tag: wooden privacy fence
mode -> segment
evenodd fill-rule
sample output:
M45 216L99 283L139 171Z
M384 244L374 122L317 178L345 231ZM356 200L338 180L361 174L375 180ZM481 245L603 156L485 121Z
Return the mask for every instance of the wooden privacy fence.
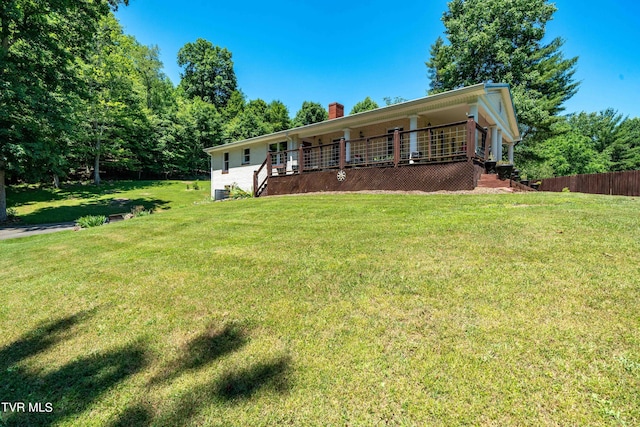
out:
M564 188L568 188L572 192L599 194L634 196L640 196L640 170L632 171L577 175L543 179L540 186L541 191L561 192Z

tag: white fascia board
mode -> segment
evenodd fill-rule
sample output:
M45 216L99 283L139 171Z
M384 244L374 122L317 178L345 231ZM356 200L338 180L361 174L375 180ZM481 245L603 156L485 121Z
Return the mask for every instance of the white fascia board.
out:
M487 101L488 100L483 97L479 99L479 106L491 119L500 129L505 139L510 142L514 142L514 136L511 128L508 124L495 109L491 103Z
M511 135L511 142L519 141L521 138L519 128L517 121L517 116L514 108L513 99L510 90L510 86L507 84L494 84L488 83L486 86L486 94L493 93L498 91L501 97L503 106L506 110L506 116L509 122L504 124L503 131L509 128ZM500 116L494 111L492 112L497 116Z
M445 106L451 106L472 100L486 93L485 83L479 84L412 100L338 118L261 136L204 149L209 154L252 145L283 141L290 137L295 135L302 138L342 131L346 128L358 127L396 119L403 118L441 108Z

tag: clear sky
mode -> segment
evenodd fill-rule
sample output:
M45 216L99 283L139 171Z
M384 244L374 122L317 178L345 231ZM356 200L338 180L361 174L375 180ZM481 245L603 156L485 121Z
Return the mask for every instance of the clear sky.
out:
M428 59L430 46L445 30L440 19L446 8L447 0L416 2L365 1L361 0L323 1L294 0L216 2L205 0L170 1L166 0L131 0L131 4L116 13L125 31L143 44L159 46L166 73L177 85L181 71L176 62L177 52L185 43L204 38L231 51L239 87L249 99L261 98L268 102L278 99L284 103L293 117L305 99L326 105L335 101L344 104L347 113L357 101L369 96L383 107L385 96L413 99L425 96L429 81L424 63ZM565 105L566 112L599 111L611 107L626 115L640 118L640 0L557 0L554 20L547 25L547 38L562 37L566 42L562 49L565 57L579 56L576 78L581 84L579 92Z

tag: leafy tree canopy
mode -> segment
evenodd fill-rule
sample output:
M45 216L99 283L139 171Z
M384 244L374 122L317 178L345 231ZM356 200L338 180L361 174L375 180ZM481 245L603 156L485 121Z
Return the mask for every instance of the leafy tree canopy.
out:
M288 129L291 127L291 120L289 116L289 112L287 107L282 102L278 100L273 100L269 105L266 112L266 118L268 122L272 125L272 131L276 132Z
M231 52L224 48L219 47L204 39L200 38L193 43L187 43L178 51L178 65L185 68L182 77L181 84L188 98L200 97L203 101L211 103L216 106L219 110L225 107L237 87Z
M293 127L298 127L320 122L328 120L328 112L323 108L321 104L314 102L304 101L300 110L297 112L292 124Z
M564 40L556 38L547 43L543 43L546 25L556 10L555 5L545 0L451 0L442 18L445 28L446 41L439 37L431 47L430 58L426 63L431 80L430 93L436 93L488 81L509 83L524 137L539 130L548 131L558 115L563 109L562 104L577 92L578 83L573 80L577 57L565 59L560 51Z
M0 92L0 221L6 220L6 199L4 183L6 171L39 171L43 174L50 172L55 173L62 162L66 136L72 131L74 122L73 103L80 79L75 63L77 58L85 57L91 46L92 37L101 18L109 12L109 6L116 8L121 1L29 0L5 0L0 3L0 81L2 85Z
M640 170L640 118L625 119L617 129L617 139L613 146L612 153L613 170Z
M539 141L534 145L527 147L528 153L517 160L528 177L540 178L578 174L640 169L640 118L626 119L611 108L597 113L582 112L559 118L552 126L552 136Z
M369 97L367 96L365 99L355 104L350 113L350 114L354 114L371 110L379 108L379 105Z

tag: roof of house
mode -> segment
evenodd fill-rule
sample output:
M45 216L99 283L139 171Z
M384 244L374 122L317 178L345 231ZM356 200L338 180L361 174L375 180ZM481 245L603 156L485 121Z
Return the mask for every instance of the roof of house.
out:
M502 128L508 132L509 139L515 141L520 139L515 110L508 84L494 83L482 83L475 85L461 88L371 110L303 126L256 137L207 148L203 151L210 153L261 143L270 143L282 141L294 135L301 137L309 137L361 126L365 126L369 124L424 113L429 110L464 103L474 103L490 94L499 93L506 110L508 122L502 123ZM499 113L488 111L499 121ZM483 105L491 111L491 106L488 102Z

